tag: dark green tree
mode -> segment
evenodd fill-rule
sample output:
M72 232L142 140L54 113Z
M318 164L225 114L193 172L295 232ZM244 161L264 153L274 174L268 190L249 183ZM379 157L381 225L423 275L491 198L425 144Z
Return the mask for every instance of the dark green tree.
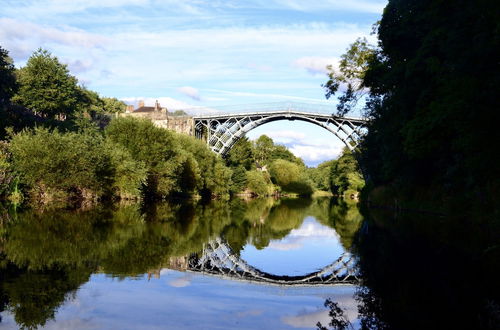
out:
M228 154L226 158L226 164L231 167L236 167L241 166L247 170L250 170L255 165L254 150L251 141L247 137L243 137L238 140L232 148Z
M362 175L359 169L357 161L347 147L344 147L342 156L330 167L330 189L334 194L341 195L349 191L353 193L359 192L363 188L365 183Z
M378 29L379 49L372 58L364 79L364 85L371 90L366 112L372 119L363 146L362 162L375 185L393 186L400 194L404 191L407 199L420 199L435 203L435 208L447 205L448 211L474 208L484 214L485 209L496 209L496 215L490 218L498 218L498 201L499 181L491 179L500 177L500 165L491 161L494 151L491 147L500 141L500 131L496 126L500 119L497 96L500 83L500 63L498 59L500 52L500 3L496 1L485 1L473 2L464 0L452 1L410 0L406 1L390 0L386 8Z
M58 58L54 56L49 52L40 48L29 58L27 64L17 72L19 87L18 93L12 98L12 102L23 106L44 117L62 119L72 115L85 105L85 96L78 84L77 79L69 73L67 66L59 62Z
M8 55L8 51L4 49L0 46L0 108L11 102L10 101L11 97L16 93L18 86L16 81L15 72L15 68L12 60Z

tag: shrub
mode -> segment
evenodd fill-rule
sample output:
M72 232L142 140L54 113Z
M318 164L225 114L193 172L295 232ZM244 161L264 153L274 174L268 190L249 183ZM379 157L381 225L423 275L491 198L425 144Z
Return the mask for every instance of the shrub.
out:
M60 192L73 193L80 196L98 197L107 193L112 185L114 172L112 160L104 144L103 137L95 134L79 133L61 133L56 130L52 131L42 128L38 128L32 131L23 131L13 136L9 147L14 167L21 175L22 181L30 187L38 189L41 194L46 196L52 192Z

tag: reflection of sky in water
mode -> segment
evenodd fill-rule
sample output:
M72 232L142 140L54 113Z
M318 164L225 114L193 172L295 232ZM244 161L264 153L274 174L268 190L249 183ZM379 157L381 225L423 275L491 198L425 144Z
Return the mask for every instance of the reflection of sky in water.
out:
M345 250L340 243L338 234L331 228L323 225L316 221L315 217L307 217L299 228L291 231L285 238L278 240L274 240L264 249L258 250L250 244L246 245L241 253L241 258L254 267L262 271L278 275L304 275L318 270L330 264L340 257Z
M167 270L163 270L159 279L147 280L147 276L137 279L117 280L101 274L93 275L90 281L81 287L73 300L69 301L60 308L56 315L56 322L50 320L46 325L46 329L257 329L315 328L315 324L320 320L325 326L329 322L328 313L323 306L324 301L328 296L339 302L351 318L356 318L356 306L353 298L354 286L307 287L283 287L251 284L195 274ZM5 317L0 328L17 328L11 315L3 313Z
M187 273L164 269L160 273L160 279L154 278L149 279L147 275L122 280L102 274L92 275L89 282L81 286L77 293L59 308L55 316L55 321L48 321L45 328L50 329L256 329L290 329L315 328L318 320L326 326L329 322L328 312L323 306L325 299L330 297L340 305L357 328L357 308L353 296L356 287L350 285L313 287L284 287L235 281L188 272ZM303 275L320 269L336 260L344 251L335 230L320 224L312 217L307 217L299 228L291 231L288 236L280 240L272 241L269 246L260 251L248 244L241 253L241 257L250 265L272 274ZM17 329L13 316L7 312L3 312L0 328Z

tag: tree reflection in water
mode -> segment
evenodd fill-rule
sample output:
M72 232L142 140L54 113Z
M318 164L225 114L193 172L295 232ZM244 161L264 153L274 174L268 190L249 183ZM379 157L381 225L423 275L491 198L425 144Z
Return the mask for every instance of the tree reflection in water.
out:
M358 305L358 315L361 329L498 329L500 324L499 283L498 279L499 269L498 259L494 260L495 239L489 239L491 233L473 233L483 238L483 242L473 238L468 231L475 230L466 221L425 215L412 214L395 216L371 209L361 229L357 232L353 249L358 258L358 265L363 284L355 294ZM342 311L336 304L329 302L331 321L332 328L344 329L346 325L343 321ZM319 330L326 328L318 323Z
M0 209L0 312L6 310L13 314L19 327L32 328L45 325L48 320L53 319L58 308L66 301L72 298L80 286L89 281L90 274L101 273L120 278L134 277L157 273L163 268L186 270L187 257L193 254L201 254L203 247L211 238L222 236L230 245L235 253L239 254L248 241L258 248L265 248L271 240L284 238L291 230L299 227L306 216L313 215L323 224L338 228L344 245L350 247L354 231L360 225L354 223L358 216L339 210L337 204L331 204L330 199L308 200L296 199L292 200L257 199L249 201L235 200L224 202L176 204L162 203L145 206L136 204L106 207L75 211L58 209L15 213Z

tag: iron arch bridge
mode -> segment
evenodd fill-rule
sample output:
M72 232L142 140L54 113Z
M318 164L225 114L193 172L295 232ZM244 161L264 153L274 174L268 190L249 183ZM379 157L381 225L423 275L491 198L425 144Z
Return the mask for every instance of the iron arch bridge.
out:
M329 106L315 105L296 103L276 103L274 104L268 104L248 105L242 108L243 112L225 113L207 115L193 116L194 124L194 133L196 138L206 140L208 145L214 152L224 156L241 137L251 130L257 127L270 122L281 120L299 120L311 123L319 126L329 131L339 138L350 150L355 149L366 128L367 119L336 116L332 114L332 108ZM235 111L234 108L229 110Z
M250 265L234 253L229 245L222 238L217 238L205 244L202 257L199 257L195 254L190 256L188 262L188 270L216 276L249 282L256 282L274 285L287 286L323 285L344 284L356 284L360 282L357 271L355 258L352 254L346 253L329 265L318 271L301 276L280 276L264 272Z

